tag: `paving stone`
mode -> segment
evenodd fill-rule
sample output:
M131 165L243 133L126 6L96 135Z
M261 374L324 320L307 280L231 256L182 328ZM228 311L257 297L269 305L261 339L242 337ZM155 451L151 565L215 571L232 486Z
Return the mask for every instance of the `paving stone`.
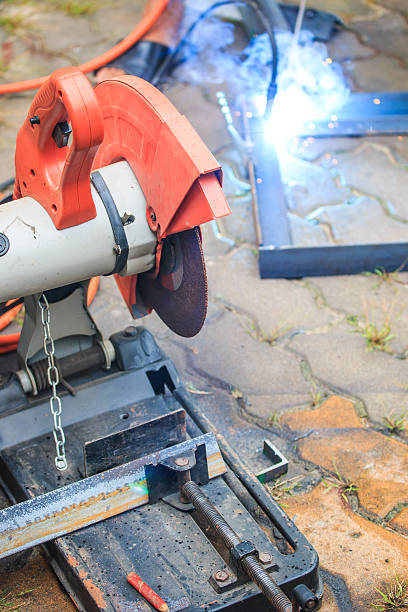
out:
M294 413L284 414L281 419L281 424L289 426L292 429L300 432L309 431L311 427L320 431L328 429L341 429L345 427L352 428L359 428L364 426L363 422L354 409L353 402L337 396L332 396L316 409L312 410L304 410Z
M353 513L350 507L343 503L337 492L333 490L327 492L325 485L321 484L310 493L303 495L296 495L285 499L285 509L295 520L296 524L319 553L321 567L344 580L351 596L354 612L369 612L372 603L378 601L376 589L384 587L385 583L396 575L405 576L408 571L408 540L400 535L390 532L376 524ZM350 612L350 607L340 609Z
M397 91L406 90L408 86L408 70L403 67L397 58L379 55L375 57L362 60L343 62L342 66L346 76L350 74L356 87L361 91L371 91L375 92L388 91Z
M375 326L377 332L372 328L370 333L388 333L392 336L386 347L395 355L403 358L408 346L408 290L406 273L396 273L390 276L385 276L381 274L359 275L342 277L342 291L339 293L335 278L326 277L316 278L305 283L312 289L318 287L330 307L337 308L351 316L358 318L358 324L349 326L352 332L361 335L368 326Z
M309 247L333 244L330 234L324 225L312 220L305 219L289 213L288 216L290 227L291 237L293 246L300 247Z
M405 0L378 0L375 2L388 10L391 10L398 11L408 16L408 8L407 4Z
M359 398L365 403L371 422L375 423L385 429L384 418L400 416L402 414L408 414L408 404L407 389L406 385L401 385L399 390L383 393L379 391L370 393L366 392L359 393ZM406 431L398 433L398 438L408 442L408 434Z
M252 198L251 193L246 196L239 198L230 198L228 201L233 214L222 219L222 225L225 229L227 235L239 244L243 243L251 245L256 249L256 238L253 215Z
M35 549L34 553L24 568L11 573L11 572L0 573L0 591L4 590L14 596L13 601L14 608L9 607L8 609L22 610L20 612L55 612L55 610L62 610L65 612L71 612L77 609L68 595L63 591L59 582L48 563L39 551L39 549ZM15 596L20 593L25 593L20 597Z
M248 411L269 425L280 425L279 419L282 415L289 411L300 409L310 406L312 399L310 392L306 393L304 392L294 393L289 390L285 393L275 393L268 395L250 394L245 397ZM274 422L278 419L277 423Z
M364 196L360 196L349 200L341 204L322 207L314 214L314 219L323 223L330 225L334 239L337 244L371 244L389 242L404 242L407 238L407 229L406 225L387 216L378 200Z
M323 602L321 609L324 612L341 612L341 610L337 604L335 597L331 589L325 583L324 587Z
M318 277L304 281L312 290L320 290L329 307L339 309L350 315L363 314L365 310L375 304L382 307L395 300L402 306L408 301L408 273L398 272L388 277L373 273L346 276ZM341 291L339 291L339 282L341 286Z
M287 197L289 209L294 209L300 215L310 212L316 208L328 204L341 202L349 196L348 190L337 186L333 177L328 170L318 165L313 164L290 155L280 157L279 161L281 170L282 180L286 188L285 190Z
M408 506L399 513L394 517L392 521L390 521L389 526L397 530L402 532L406 535L408 535Z
M376 53L372 49L360 42L357 35L353 32L348 30L339 30L336 31L327 45L330 57L331 57L337 62L341 62L347 59L367 58L372 56Z
M347 23L357 18L361 18L361 16L370 16L376 14L367 2L363 0L330 0L330 3L325 0L310 0L308 7L324 11L328 11L335 14Z
M395 158L397 162L401 163L406 169L408 161L408 136L404 135L390 136L383 135L385 136L378 136L372 137L371 141L389 149L389 150Z
M352 25L353 29L358 31L363 42L370 46L383 52L408 59L408 25L407 21L402 15L397 12L388 12L376 20L360 20Z
M357 140L353 138L318 138L309 137L305 138L294 138L289 144L289 150L292 155L308 161L315 161L323 157L327 159L333 159L338 154L347 151L355 149L361 145L360 139Z
M390 213L394 212L404 218L408 219L408 206L404 194L408 186L408 173L403 165L392 163L386 149L379 149L373 145L367 144L353 154L338 155L338 168L348 185L363 194L372 194L389 203Z
M228 256L214 260L210 258L207 262L207 269L210 297L214 300L218 299L234 306L242 313L241 321L247 328L249 332L256 332L245 320L245 312L248 317L255 317L259 324L260 331L267 337L285 334L292 328L311 329L316 327L320 328L336 318L333 314L319 307L314 300L312 293L286 279L260 279L258 269L256 257L252 251L245 247L240 247Z
M351 402L334 396L316 410L283 415L281 421L299 434L312 431L309 435L298 441L298 449L302 458L319 466L332 473L338 470L343 478L350 481L358 487L358 499L362 508L377 517L383 518L402 501L408 500L408 447L399 441L363 426L355 412Z
M239 389L244 394L264 394L278 393L283 394L289 389L294 393L308 393L309 388L301 373L297 360L287 353L264 342L258 342L252 338L245 327L239 324L236 317L233 313L227 310L206 324L200 334L194 338L183 340L183 349L186 353L186 367L204 377L217 384L223 383Z
M397 393L406 387L406 361L397 359L380 351L366 351L364 338L359 334L353 333L353 329L342 323L335 329L330 329L327 333L319 334L299 334L293 337L290 347L297 352L307 360L315 377L333 388L341 391L345 394L359 396L365 393Z

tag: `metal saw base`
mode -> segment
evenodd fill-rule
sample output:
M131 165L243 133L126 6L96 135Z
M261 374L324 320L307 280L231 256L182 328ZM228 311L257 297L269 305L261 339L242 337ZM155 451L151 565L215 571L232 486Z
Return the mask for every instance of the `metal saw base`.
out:
M161 500L124 513L42 545L56 574L79 609L85 611L148 612L153 609L126 581L126 574L134 570L168 603L170 611L200 612L222 610L259 612L272 609L253 583L234 582L223 585L214 584L214 572L226 568L217 543L208 539L195 520L194 512L182 510ZM59 474L54 468L54 445L52 434L46 432L30 437L30 412L36 413L31 433L41 431L40 420L48 418L48 403L45 399L28 409L0 418L0 431L14 417L19 416L20 428L26 433L18 443L6 447L3 439L0 461L1 482L13 502L19 502L82 479L84 475L84 443L133 426L180 408L179 404L172 395L158 392L165 382L169 383L169 360L157 361L150 372L148 367L122 372L82 385L89 402L86 418L82 414L66 428L69 470ZM218 477L201 488L241 537L254 543L258 550L271 554L273 560L266 568L289 595L295 584L306 583L320 599L322 592L315 551L310 547L310 557L296 560L296 554L283 555L239 500L224 478ZM152 382L147 398L125 403L112 409L112 403L106 401L106 385L122 382L122 388L134 389L143 377ZM70 398L73 402L82 392L78 386L78 396ZM163 384L158 384L159 371ZM196 426L188 422L188 430Z

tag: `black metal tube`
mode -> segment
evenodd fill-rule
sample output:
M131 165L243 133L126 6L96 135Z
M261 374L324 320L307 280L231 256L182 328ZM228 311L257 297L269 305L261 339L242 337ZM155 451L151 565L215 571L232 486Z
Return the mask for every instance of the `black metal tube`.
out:
M173 390L173 394L199 428L205 433L214 433L225 461L246 489L255 499L276 527L285 537L291 546L295 549L299 548L300 540L305 540L289 518L273 501L263 486L256 477L246 466L224 437L215 428L203 412L193 403L189 397L188 392L184 387L180 386ZM298 538L293 537L289 532L288 527L295 532ZM281 514L278 513L280 509Z
M229 550L230 550L242 542L240 538L225 520L195 482L191 481L184 484L181 489L183 496L191 502L191 503L222 540ZM291 602L278 585L264 569L258 560L254 555L250 555L241 560L242 568L251 579L256 583L267 599L275 608L277 612L293 612L293 608Z

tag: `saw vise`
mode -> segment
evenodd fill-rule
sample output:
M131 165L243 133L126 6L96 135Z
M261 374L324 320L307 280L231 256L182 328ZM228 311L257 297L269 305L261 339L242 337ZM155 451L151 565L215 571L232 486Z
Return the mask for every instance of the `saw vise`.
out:
M36 94L16 141L14 193L0 204L0 313L24 302L25 316L16 355L2 363L0 381L0 482L12 504L0 513L0 563L26 555L34 545L41 544L50 563L80 611L147 612L152 608L126 580L126 574L137 572L170 611L267 610L282 612L318 609L322 593L317 554L252 473L187 393L173 364L144 327L131 326L104 339L88 309L87 293L91 277L113 275L132 317L138 319L154 311L173 332L188 338L198 333L205 322L207 307L207 283L200 225L231 213L222 191L222 170L190 124L156 88L139 78L127 75L102 82L94 90L83 73L73 67L55 71ZM258 524L259 511L268 526Z

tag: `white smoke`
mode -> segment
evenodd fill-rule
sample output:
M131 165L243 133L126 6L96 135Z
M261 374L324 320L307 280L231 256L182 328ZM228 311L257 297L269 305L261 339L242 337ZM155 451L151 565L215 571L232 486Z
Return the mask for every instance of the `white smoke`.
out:
M322 43L314 41L312 35L308 32L301 30L298 43L294 44L293 34L286 32L275 32L278 51L278 69L277 82L278 90L268 128L270 133L280 139L284 133L287 137L295 134L300 127L308 121L331 116L346 102L349 92L340 66L329 57L326 46ZM261 115L265 111L266 94L270 79L272 52L269 38L266 33L256 36L245 49L238 50L234 44L235 37L234 25L212 16L201 21L193 32L186 47L184 60L173 73L173 78L198 86L215 84L222 87L226 92L231 106L239 106L241 98L245 98L251 109ZM189 20L194 16L190 11Z

